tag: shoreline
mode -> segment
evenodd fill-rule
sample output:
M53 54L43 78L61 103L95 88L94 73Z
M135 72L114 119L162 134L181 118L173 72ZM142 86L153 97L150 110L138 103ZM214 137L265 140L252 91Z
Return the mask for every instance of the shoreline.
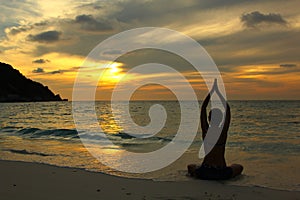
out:
M191 181L180 181L176 182L168 181L156 181L145 179L134 179L109 175L97 172L90 172L83 169L53 166L48 164L24 162L22 161L8 161L0 160L0 193L1 199L22 199L26 198L35 199L120 199L209 199L231 200L244 199L300 199L300 191L292 191L278 190L254 186L253 187L228 185L215 181L207 181L191 179Z

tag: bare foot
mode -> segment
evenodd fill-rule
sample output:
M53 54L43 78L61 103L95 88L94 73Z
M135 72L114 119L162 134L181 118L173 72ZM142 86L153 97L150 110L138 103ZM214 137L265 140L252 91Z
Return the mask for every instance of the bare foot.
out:
M232 178L233 177L237 176L241 174L243 170L243 166L239 164L232 164L230 167L232 168L233 172Z

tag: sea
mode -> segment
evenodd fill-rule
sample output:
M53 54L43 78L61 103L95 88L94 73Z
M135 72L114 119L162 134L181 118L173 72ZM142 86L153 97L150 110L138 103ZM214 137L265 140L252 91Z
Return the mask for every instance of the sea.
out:
M41 163L58 166L76 168L130 178L145 179L151 179L155 181L189 181L193 180L187 174L186 166L192 163L201 164L202 160L198 155L202 141L200 123L195 137L188 149L184 152L182 156L166 167L148 173L131 173L119 171L107 165L97 158L87 149L87 145L83 144L82 137L88 138L91 145L105 139L87 131L77 131L73 117L72 102L31 102L29 103L0 103L0 159L5 160ZM231 108L231 120L226 147L226 164L238 163L245 167L242 175L231 180L221 182L230 185L254 186L293 191L300 191L300 101L228 101ZM132 120L139 126L145 126L150 123L149 109L154 105L160 105L165 109L167 117L162 129L151 137L137 138L127 131L130 125L126 120L120 119L117 108L112 114L111 102L99 101L95 104L96 115L103 134L114 144L112 148L105 146L103 150L111 152L111 156L118 155L125 151L143 154L162 148L172 141L178 130L181 120L180 102L174 101L132 101L127 106ZM197 103L200 109L202 102L184 102L185 107ZM115 107L126 105L120 101ZM90 117L88 111L85 117ZM132 166L127 163L129 169ZM164 160L163 156L159 159Z

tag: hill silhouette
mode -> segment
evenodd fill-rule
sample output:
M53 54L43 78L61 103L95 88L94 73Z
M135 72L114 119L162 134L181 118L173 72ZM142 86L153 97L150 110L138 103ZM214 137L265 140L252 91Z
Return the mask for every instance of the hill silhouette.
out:
M25 102L48 101L62 101L60 95L55 95L48 87L43 85L40 83L31 80L27 78L18 71L8 64L0 62L0 102Z

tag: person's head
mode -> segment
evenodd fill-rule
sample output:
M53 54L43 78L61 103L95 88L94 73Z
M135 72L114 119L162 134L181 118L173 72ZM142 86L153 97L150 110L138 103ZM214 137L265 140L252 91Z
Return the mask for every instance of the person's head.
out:
M223 113L220 109L216 108L214 108L209 112L209 116L208 116L210 124L213 126L219 126L221 123L223 119ZM213 116L213 120L212 118Z

